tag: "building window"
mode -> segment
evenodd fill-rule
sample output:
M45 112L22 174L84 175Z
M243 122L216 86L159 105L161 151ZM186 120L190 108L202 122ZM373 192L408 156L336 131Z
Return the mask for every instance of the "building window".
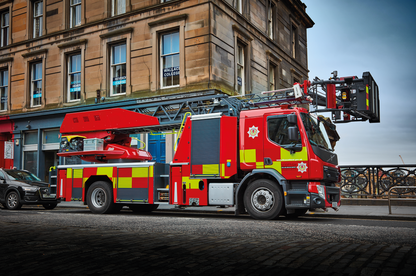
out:
M267 31L269 38L274 39L274 20L275 22L274 15L274 6L273 6L271 1L268 1L267 14Z
M243 10L243 0L236 0L236 8L238 12L242 14Z
M297 29L296 27L292 25L291 40L291 44L292 58L296 58L297 54L297 39L298 41L297 34Z
M38 62L40 63L33 63L31 66L31 107L36 107L41 105L42 103L42 62Z
M8 96L8 71L7 69L5 70L1 70L0 73L0 95L1 99L0 106L0 111L5 111L7 110Z
M81 0L70 0L70 27L72 28L81 25Z
M35 1L33 4L33 38L36 38L42 36L43 24L43 1Z
M126 43L122 44L118 44L111 47L111 74L110 78L111 82L110 89L110 95L117 95L126 93L126 84L127 80L126 67Z
M276 89L276 70L277 72L276 67L274 64L270 63L269 66L269 91L277 90Z
M0 14L1 26L1 30L0 47L3 47L8 45L9 43L8 36L9 38L9 12L7 11Z
M112 16L118 15L122 14L126 12L126 0L112 0Z
M69 102L74 101L79 101L81 98L81 55L79 52L78 54L70 55L68 58L68 87L67 89L68 93L67 98Z
M241 95L245 95L245 50L243 45L242 44L238 44L237 53L237 92Z
M179 86L180 82L180 77L179 79L180 71L180 53L179 32L171 32L173 33L161 34L161 47L160 64L162 80L161 83L161 88L163 88Z

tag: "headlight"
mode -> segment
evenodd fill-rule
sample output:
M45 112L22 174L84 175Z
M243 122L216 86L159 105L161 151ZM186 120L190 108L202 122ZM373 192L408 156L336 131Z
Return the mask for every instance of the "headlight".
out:
M26 192L34 192L38 191L38 187L23 187L23 190Z
M325 186L321 185L316 185L318 191L318 195L323 199L325 199Z

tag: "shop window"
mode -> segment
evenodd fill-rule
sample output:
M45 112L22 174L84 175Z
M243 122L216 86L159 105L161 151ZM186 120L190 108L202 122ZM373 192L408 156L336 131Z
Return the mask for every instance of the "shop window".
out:
M161 51L160 57L161 83L161 88L165 88L179 86L180 82L180 52L179 31L174 31L176 32L166 33L161 35L160 43Z

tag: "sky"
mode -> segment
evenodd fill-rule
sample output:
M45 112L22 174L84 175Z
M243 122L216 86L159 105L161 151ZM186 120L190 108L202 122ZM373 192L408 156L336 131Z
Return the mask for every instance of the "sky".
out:
M321 79L329 79L334 70L338 70L338 77L347 76L357 76L361 78L363 72L369 71L378 85L380 94L380 123L356 122L337 124L337 130L341 138L337 143L335 150L340 165L398 165L403 164L400 155L406 165L416 164L416 0L300 0L307 5L306 12L316 24L308 30L307 35L309 78L312 82L316 75ZM331 113L324 113L326 117Z

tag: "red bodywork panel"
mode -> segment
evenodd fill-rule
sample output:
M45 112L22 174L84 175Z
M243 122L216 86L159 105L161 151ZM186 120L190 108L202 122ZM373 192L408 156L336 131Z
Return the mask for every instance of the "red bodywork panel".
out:
M94 132L98 131L119 130L129 128L149 126L159 125L159 122L157 118L143 114L119 108L100 110L66 114L60 129L61 134L73 133Z

